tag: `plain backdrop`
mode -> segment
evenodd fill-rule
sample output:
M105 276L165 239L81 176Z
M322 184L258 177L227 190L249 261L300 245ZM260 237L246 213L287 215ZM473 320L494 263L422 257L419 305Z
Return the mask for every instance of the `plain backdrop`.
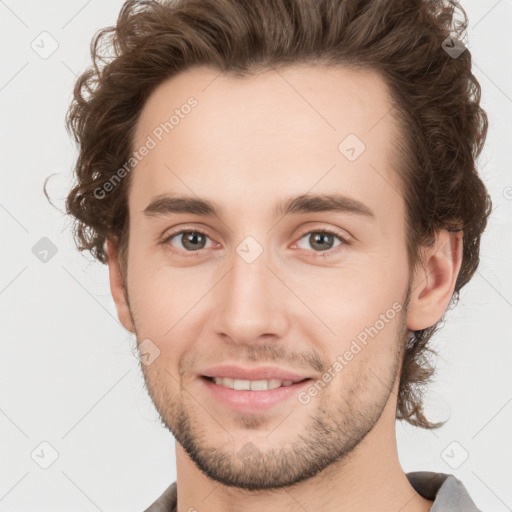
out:
M26 1L0 0L0 35L1 175L0 200L1 255L0 276L1 345L0 368L0 510L4 512L51 511L143 511L176 477L173 436L160 425L157 414L144 388L139 363L133 353L135 340L118 322L108 283L108 268L74 249L69 220L62 214L77 150L65 129L64 119L76 77L90 64L89 45L95 31L116 21L122 1ZM462 0L470 21L467 44L474 57L474 72L483 87L482 104L491 119L487 143L478 166L493 199L494 209L482 241L480 266L471 283L463 290L459 304L450 312L433 345L439 352L436 375L428 393L427 416L433 420L451 418L443 428L431 432L397 423L399 452L404 471L425 470L455 474L465 485L478 507L487 512L512 510L512 405L511 336L508 321L512 315L512 180L511 161L512 135L512 47L509 43L512 20L512 0ZM54 173L48 189L58 209L48 203L42 189L45 177ZM41 246L45 251L47 261L41 261Z

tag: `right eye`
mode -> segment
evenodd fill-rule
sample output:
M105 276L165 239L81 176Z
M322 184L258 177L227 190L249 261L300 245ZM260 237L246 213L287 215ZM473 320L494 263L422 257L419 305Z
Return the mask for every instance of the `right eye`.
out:
M183 256L187 257L192 256L196 256L196 254L184 254L187 253L195 253L206 247L204 245L209 236L201 231L193 229L195 230L181 230L170 234L160 243L169 245L172 252L179 253L181 252ZM176 239L179 245L177 248L173 243L173 239Z

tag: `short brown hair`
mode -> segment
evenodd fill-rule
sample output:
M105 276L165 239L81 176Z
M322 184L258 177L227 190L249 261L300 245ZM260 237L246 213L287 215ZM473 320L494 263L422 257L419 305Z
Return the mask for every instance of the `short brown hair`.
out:
M480 105L480 86L471 70L471 54L467 49L457 56L449 53L444 42L452 36L462 41L467 25L467 14L455 0L184 0L172 1L130 0L123 4L116 25L97 31L91 44L92 66L78 77L74 90L74 97L66 118L67 127L79 145L79 155L75 166L76 184L67 197L66 212L74 217L74 237L79 250L87 250L102 263L107 263L105 244L107 236L116 239L119 245L121 268L126 268L129 224L127 199L131 173L103 199L93 192L105 184L128 159L132 151L135 125L149 95L163 81L192 66L205 65L242 77L277 67L300 63L339 64L355 69L370 69L379 72L388 86L394 109L392 114L400 121L399 158L398 172L406 206L407 253L411 270L418 264L420 245L430 245L437 230L463 231L463 259L450 306L458 300L460 289L469 282L478 266L480 240L491 211L491 200L477 172L476 162L485 142L488 120ZM416 332L404 353L397 406L397 418L424 428L437 428L445 422L431 423L424 417L421 391L435 370L425 355L436 352L427 344L439 323ZM462 19L456 22L457 11Z

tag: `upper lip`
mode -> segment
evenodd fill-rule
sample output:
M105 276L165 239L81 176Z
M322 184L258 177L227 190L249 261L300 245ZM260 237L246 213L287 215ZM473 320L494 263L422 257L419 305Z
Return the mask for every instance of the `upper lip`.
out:
M202 375L209 377L221 377L245 380L265 380L274 379L283 381L286 380L290 380L294 382L298 382L311 377L310 376L302 375L288 370L273 366L262 366L251 368L245 368L235 365L225 364L206 369Z

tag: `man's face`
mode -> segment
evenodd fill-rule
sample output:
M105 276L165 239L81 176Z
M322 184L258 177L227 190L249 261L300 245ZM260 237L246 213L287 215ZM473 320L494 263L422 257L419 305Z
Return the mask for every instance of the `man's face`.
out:
M395 170L393 141L397 132L385 86L377 74L338 68L297 66L251 78L233 78L206 68L191 69L160 85L147 101L136 128L134 150L148 143L148 134L156 144L134 170L129 196L130 224L127 281L128 298L138 340L147 348L151 364L142 364L147 387L163 421L199 468L223 484L255 489L289 485L310 477L336 460L343 460L377 424L386 405L393 410L406 328L406 297L410 285L404 230L404 204ZM220 391L203 376L224 363L251 369L270 365L312 379L295 385L272 405L242 405L258 392L273 397L276 391ZM348 211L299 210L286 213L276 212L277 205L295 196L340 194L363 204L371 215ZM219 208L219 216L182 212L143 212L159 195L208 200ZM167 134L157 127L169 118L179 108L179 121ZM181 108L192 95L198 103L192 108Z

